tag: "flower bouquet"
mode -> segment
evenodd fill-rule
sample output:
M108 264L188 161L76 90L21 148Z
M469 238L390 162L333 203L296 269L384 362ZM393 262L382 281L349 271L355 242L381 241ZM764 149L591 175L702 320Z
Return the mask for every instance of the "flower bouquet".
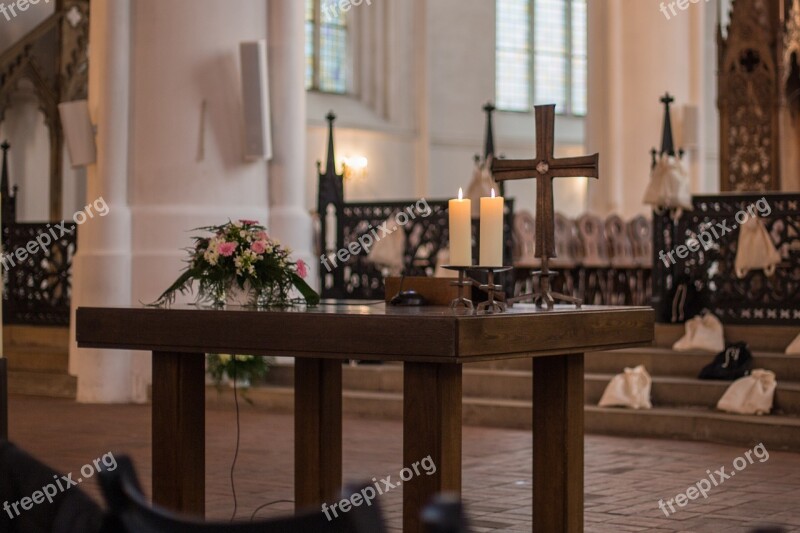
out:
M284 306L303 301L309 305L317 305L320 297L303 279L307 274L307 265L301 260L291 261L291 249L282 247L278 241L269 237L266 228L251 220L241 220L218 226L203 227L194 231L206 231L210 236L194 236L194 246L187 249L189 255L188 266L181 276L158 298L154 305L173 303L177 292L184 293L192 291L194 282L198 283L198 302L207 303L220 307L224 306L231 291L237 288L248 295L250 303L257 307ZM303 298L292 298L292 289L296 289Z

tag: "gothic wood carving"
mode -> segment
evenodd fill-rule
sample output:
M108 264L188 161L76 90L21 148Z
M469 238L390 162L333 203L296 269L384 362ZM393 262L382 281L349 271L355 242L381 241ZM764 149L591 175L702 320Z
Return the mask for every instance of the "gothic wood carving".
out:
M722 191L780 191L780 117L782 97L782 41L780 37L780 6L778 0L735 0L732 6L727 36L723 36L722 27L718 27L718 105L720 113L720 187Z
M58 109L58 103L86 98L88 81L89 0L59 0L56 5L56 12L45 20L19 41L0 54L0 123L4 118L7 109L11 106L12 96L23 87L20 82L27 81L31 86L49 131L50 149L50 186L49 211L51 220L59 220L61 216L62 190L62 157L64 141Z

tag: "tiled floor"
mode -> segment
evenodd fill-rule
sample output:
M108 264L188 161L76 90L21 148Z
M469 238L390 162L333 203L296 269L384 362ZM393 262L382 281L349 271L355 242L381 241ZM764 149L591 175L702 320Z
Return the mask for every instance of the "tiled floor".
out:
M745 532L759 524L783 524L787 531L800 531L800 454L771 451L763 463L752 453L753 463L702 496L666 517L657 505L660 499L667 500L708 477L707 470L714 472L724 466L726 474L732 472L734 460L748 450L714 444L588 436L586 440L586 469L585 524L588 532L654 531ZM80 467L107 452L131 454L145 486L149 486L151 474L149 462L150 422L149 406L87 406L59 400L12 397L11 402L11 439L58 470L77 472ZM464 494L474 531L530 531L531 439L525 431L472 428L464 429ZM241 448L235 475L239 519L247 519L263 504L292 497L293 452L292 447L293 422L291 416L263 414L244 405L241 416ZM355 480L398 475L401 465L402 426L396 422L345 420L345 478ZM229 479L236 429L233 410L209 410L207 416L207 506L209 518L229 519L234 509ZM400 531L401 488L379 498L392 530ZM292 503L279 502L259 510L259 518L291 511ZM95 495L99 494L92 479L81 486Z

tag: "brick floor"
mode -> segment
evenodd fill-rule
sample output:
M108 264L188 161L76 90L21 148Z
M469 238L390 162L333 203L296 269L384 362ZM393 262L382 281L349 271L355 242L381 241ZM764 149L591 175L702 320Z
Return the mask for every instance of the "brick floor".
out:
M708 493L708 498L691 501L668 518L658 507L659 499L670 499L724 465L730 473L733 461L747 450L743 448L704 443L591 436L586 437L585 528L587 532L666 531L679 532L745 532L760 524L781 524L789 531L800 531L800 454L770 452L767 462L755 462ZM114 405L82 405L63 400L11 397L11 439L58 470L77 472L81 466L109 451L132 455L144 486L150 485L150 406ZM465 427L463 491L474 531L530 531L531 438L523 431ZM292 498L293 451L292 447L293 421L290 416L265 414L244 405L241 414L241 449L234 477L238 501L237 519L249 519L259 505ZM346 420L344 425L345 479L355 480L392 475L396 478L401 466L402 427L396 421ZM235 446L235 418L233 410L214 408L207 411L207 515L213 519L229 519L234 509L230 485L230 468ZM399 488L379 498L392 531L399 531L403 490ZM280 501L257 512L260 518L288 512L293 504ZM94 496L99 494L93 479L81 486Z

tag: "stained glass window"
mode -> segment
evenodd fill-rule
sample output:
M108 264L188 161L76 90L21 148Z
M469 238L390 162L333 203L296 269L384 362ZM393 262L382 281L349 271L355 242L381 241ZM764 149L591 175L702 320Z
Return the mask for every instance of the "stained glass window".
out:
M343 93L347 92L348 29L345 11L339 8L339 3L335 0L306 0L305 46L306 60L306 88L320 91L336 93Z
M498 109L513 111L529 111L533 104L555 103L558 114L586 115L587 67L586 30L586 0L496 0L496 100Z

